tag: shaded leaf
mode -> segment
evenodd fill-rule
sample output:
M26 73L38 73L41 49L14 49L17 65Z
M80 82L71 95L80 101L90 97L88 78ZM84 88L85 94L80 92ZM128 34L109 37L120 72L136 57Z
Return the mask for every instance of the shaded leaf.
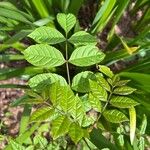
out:
M65 79L61 76L53 73L43 73L45 74L40 74L35 76L29 80L29 86L34 89L37 90L42 90L48 86L49 86L54 83L58 81L60 82L60 85L65 86L63 85L67 85L67 83Z
M35 66L42 67L54 67L59 66L65 63L65 60L61 52L54 47L50 46L46 44L35 44L37 45L33 45L29 47L23 52L25 56L25 58L27 61Z
M90 85L90 88L93 95L95 97L102 101L107 101L107 95L108 97L106 90L100 86L97 82L91 80L89 81Z
M90 91L89 80L89 79L94 80L96 79L95 75L90 71L86 71L79 73L75 76L74 76L71 87L72 87L72 89L78 92L85 93Z
M126 121L128 121L128 118L121 112L117 110L106 110L103 112L103 116L109 121L113 123L118 123Z
M111 104L116 107L121 108L130 108L130 107L138 105L139 103L130 98L122 96L114 96L110 101Z
M74 50L69 60L70 63L77 66L83 66L83 67L88 66L95 65L93 64L99 63L104 59L105 55L105 54L100 51L97 47L93 46L89 46L91 45L87 46L82 46Z
M83 130L78 124L74 123L72 123L69 130L69 135L73 141L74 142L77 144L83 137L84 135Z
M70 37L69 42L72 42L70 43L77 45L75 46L80 45L87 45L91 44L92 45L96 45L97 41L96 42L96 37L95 37L84 31L79 31L75 33Z
M54 139L58 138L58 137L62 136L68 132L71 122L70 121L66 116L59 116L59 117L55 119L52 123L52 134Z
M129 80L123 80L116 82L114 85L114 87L123 86L127 84L127 83L131 81Z
M76 17L72 14L69 13L69 14L58 13L57 16L57 20L61 27L65 30L66 34L73 28L76 22Z
M140 132L141 136L143 133L144 135L146 130L147 124L147 118L145 114L144 113L143 118L140 128Z
M30 34L28 36L33 39L38 43L42 43L53 44L61 43L61 42L65 41L65 37L57 30L53 28L44 26L40 27L36 29Z

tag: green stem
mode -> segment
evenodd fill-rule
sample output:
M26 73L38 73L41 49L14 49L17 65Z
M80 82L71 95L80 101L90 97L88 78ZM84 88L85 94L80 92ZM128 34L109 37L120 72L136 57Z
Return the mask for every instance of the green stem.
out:
M66 37L66 44L65 48L66 54L66 66L67 72L68 84L71 85L70 78L69 66L68 61L68 47L67 43L68 45L67 39L67 35Z

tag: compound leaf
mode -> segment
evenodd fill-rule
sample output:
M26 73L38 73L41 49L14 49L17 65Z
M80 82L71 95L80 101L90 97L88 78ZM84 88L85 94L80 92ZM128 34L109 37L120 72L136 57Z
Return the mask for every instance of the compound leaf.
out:
M69 13L69 14L58 13L57 16L57 20L60 25L64 30L66 33L66 34L75 26L76 22L76 17L72 14Z
M35 44L37 45L33 45L29 47L24 51L25 59L29 62L35 66L42 67L53 67L60 66L65 63L65 60L61 52L54 47L50 46L46 44Z
M104 53L100 51L97 47L90 45L86 46L82 46L74 50L69 60L70 63L76 66L80 66L82 67L94 65L94 64L99 63L104 59L105 55Z
M94 74L90 71L85 71L80 73L79 73L73 78L72 85L72 89L78 92L85 93L90 91L89 80L90 79L91 80L95 80L96 78Z
M118 123L126 121L128 121L128 118L121 112L117 110L106 110L103 112L103 116L109 121L113 123Z
M55 119L52 123L52 135L54 139L58 138L58 137L62 136L68 132L71 122L66 116L59 116L59 117Z
M57 30L53 28L44 26L43 26L41 27L40 27L36 29L30 34L27 36L29 37L36 41L37 43L41 43L54 44L60 43L64 41L65 41L65 37Z
M121 108L130 108L130 107L138 105L139 103L130 98L122 96L114 96L110 101L111 104L116 107Z
M95 37L84 31L81 31L77 32L70 37L69 42L70 42L75 45L77 46L80 45L90 45L88 44L96 45L97 41L96 42L96 37Z
M106 90L100 86L97 82L91 80L89 81L90 83L90 88L92 93L95 98L97 98L102 101L107 101L107 95L108 97Z

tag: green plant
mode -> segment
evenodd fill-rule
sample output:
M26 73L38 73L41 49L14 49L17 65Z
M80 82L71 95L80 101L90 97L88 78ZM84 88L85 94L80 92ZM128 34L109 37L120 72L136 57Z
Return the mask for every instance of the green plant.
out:
M24 143L39 126L44 122L50 123L50 136L55 140L63 136L66 141L68 146L71 139L76 144L80 144L84 142L90 150L90 141L99 149L105 148L107 147L111 149L121 149L131 147L141 147L141 139L145 140L142 136L145 132L146 122L140 134L136 131L136 111L134 107L140 104L131 97L131 94L137 90L126 85L130 80L120 80L119 76L114 74L109 68L103 65L97 65L104 60L105 54L102 52L95 46L97 42L95 37L84 31L79 31L70 36L70 32L75 25L76 21L76 17L72 14L65 14L59 13L57 16L57 21L64 31L61 33L57 30L53 28L44 26L36 29L30 34L28 36L37 42L38 44L30 46L24 51L22 52L28 62L35 66L45 68L48 70L54 66L59 72L58 66L62 67L60 74L52 73L45 73L34 76L29 81L30 90L27 90L25 96L17 100L12 104L13 106L24 105L24 111L21 123L20 134L10 145L6 147L6 150L11 149L16 142L20 145ZM114 142L108 142L101 132L108 132ZM96 72L88 71L92 65L96 65L98 70ZM37 105L37 109L30 115L32 105ZM25 129L28 128L28 123L32 126L29 131ZM69 72L71 68L72 70L74 73ZM81 72L84 66L85 70ZM95 132L100 133L97 136ZM67 71L61 71L65 69ZM144 147L143 142L142 147Z

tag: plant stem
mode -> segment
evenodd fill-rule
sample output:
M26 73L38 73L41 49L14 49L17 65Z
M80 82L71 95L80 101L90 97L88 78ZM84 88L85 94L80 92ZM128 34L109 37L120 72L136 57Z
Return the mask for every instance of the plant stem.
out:
M66 54L66 63L67 75L69 87L71 85L70 78L69 66L68 61L68 46L67 35L66 38L65 48Z

